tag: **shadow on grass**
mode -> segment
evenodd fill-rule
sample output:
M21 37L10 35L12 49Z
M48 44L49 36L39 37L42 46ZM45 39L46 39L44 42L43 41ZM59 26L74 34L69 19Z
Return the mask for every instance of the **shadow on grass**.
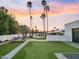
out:
M49 59L57 59L54 53L55 52L51 52L51 50L48 54Z

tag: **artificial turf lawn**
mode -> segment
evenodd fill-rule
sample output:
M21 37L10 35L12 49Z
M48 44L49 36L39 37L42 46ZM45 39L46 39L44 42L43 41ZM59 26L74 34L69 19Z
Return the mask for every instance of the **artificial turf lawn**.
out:
M0 57L4 56L6 54L15 48L22 43L7 43L5 44L0 46Z
M57 59L55 55L53 54L57 52L58 53L79 53L79 49L77 48L75 48L64 43L60 42L29 42L26 46L17 53L12 59Z

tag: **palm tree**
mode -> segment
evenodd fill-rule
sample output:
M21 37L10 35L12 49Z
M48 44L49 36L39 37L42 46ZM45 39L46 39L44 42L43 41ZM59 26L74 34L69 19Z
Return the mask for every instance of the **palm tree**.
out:
M47 4L48 3L44 0L42 0L42 2L41 3L44 8L44 14L45 12L45 7Z
M8 9L5 9L6 14L8 11Z
M45 6L45 7L47 19L47 33L48 31L48 14L49 10L50 10L48 5Z
M30 20L30 38L32 35L32 18L31 14L32 2L30 1L27 2L27 7L29 8Z
M40 16L43 21L43 29L45 33L46 30L45 23L45 19L46 15L44 14L43 14Z
M54 27L54 30L56 30L56 27Z
M32 2L30 1L27 2L27 7L29 8L30 20L30 30L32 30L32 18L31 14Z
M37 26L35 26L35 33L37 30Z

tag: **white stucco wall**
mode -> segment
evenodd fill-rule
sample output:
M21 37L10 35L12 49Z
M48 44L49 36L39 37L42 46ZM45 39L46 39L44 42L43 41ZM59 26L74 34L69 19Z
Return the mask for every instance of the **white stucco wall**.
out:
M38 36L41 34L39 33L36 34L35 32L33 35L34 38L43 38L42 36Z
M12 35L0 35L0 41L9 40L10 40L15 37L19 37L17 36L22 37L22 34L17 35L19 34L14 34Z
M65 24L65 35L68 36L69 36L69 40L73 41L72 40L72 29L77 28L79 28L79 20L77 21L76 21Z
M47 36L46 40L49 41L72 41L68 39L70 38L69 37L64 35L47 35Z

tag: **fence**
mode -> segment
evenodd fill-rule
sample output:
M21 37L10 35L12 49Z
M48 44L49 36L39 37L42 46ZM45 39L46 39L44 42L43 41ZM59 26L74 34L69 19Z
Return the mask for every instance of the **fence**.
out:
M73 41L69 39L71 38L70 37L65 35L47 35L46 40L49 41Z
M14 38L15 37L22 37L22 34L14 34L10 35L0 35L0 41L10 40Z

